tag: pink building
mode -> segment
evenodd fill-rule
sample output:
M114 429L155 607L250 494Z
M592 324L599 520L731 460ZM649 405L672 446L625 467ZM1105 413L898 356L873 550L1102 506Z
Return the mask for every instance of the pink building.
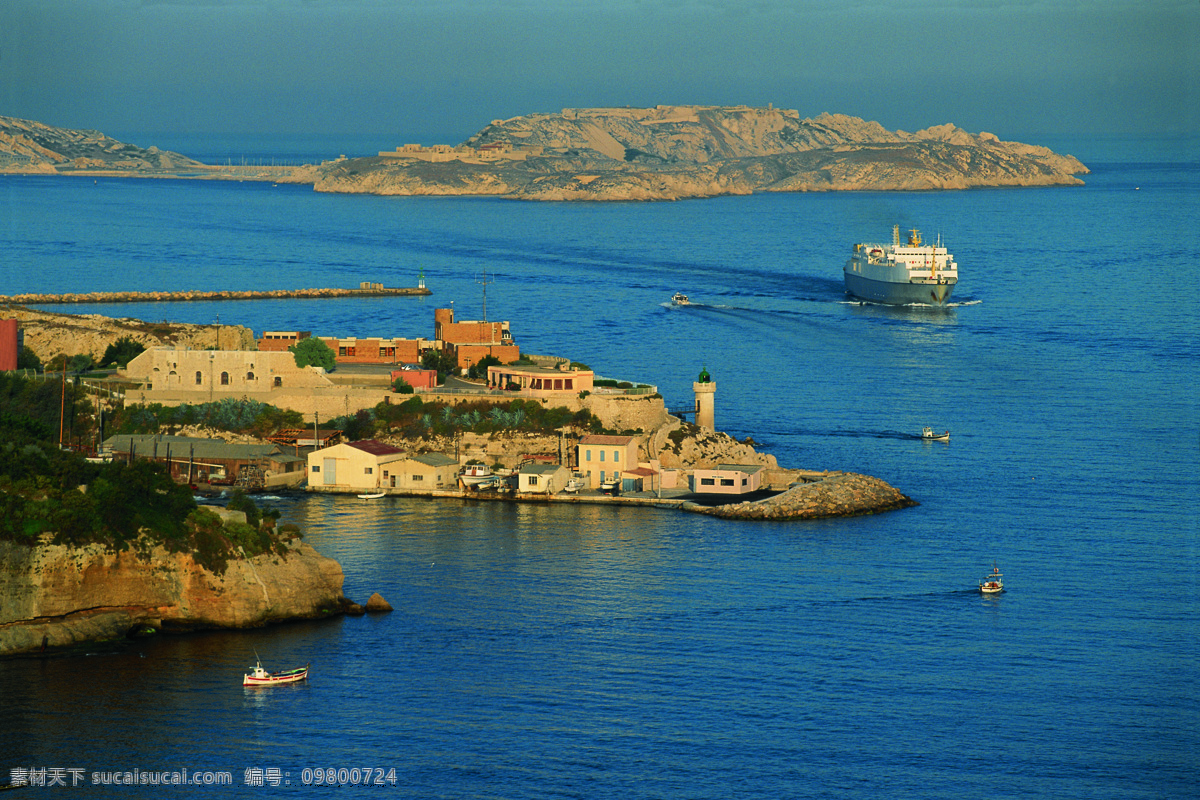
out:
M604 482L610 481L624 471L638 469L638 444L636 438L631 436L601 435L586 435L578 443L578 473L582 475L588 487L594 489Z
M695 469L691 479L691 490L696 493L707 494L724 494L735 495L751 493L761 489L762 465L746 465L718 464L715 469Z

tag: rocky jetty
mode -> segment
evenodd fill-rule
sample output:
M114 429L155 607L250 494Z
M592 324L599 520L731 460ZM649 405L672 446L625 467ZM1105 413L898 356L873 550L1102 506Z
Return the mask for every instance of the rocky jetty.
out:
M159 302L223 301L277 299L333 299L351 297L424 296L432 294L428 288L390 287L375 285L369 288L320 288L285 290L234 290L212 291L189 290L181 291L141 291L70 293L61 294L29 293L6 296L0 294L0 304L103 304Z
M867 515L914 506L916 502L882 480L869 476L851 473L830 473L819 480L794 486L782 493L760 501L706 507L691 503L683 505L684 510L707 514L727 519L751 519L775 521L813 519Z
M73 547L45 543L34 547L0 541L0 656L67 648L83 643L120 639L132 633L153 631L178 632L216 628L250 628L288 620L321 618L342 612L346 602L342 595L343 575L340 564L296 540L287 556L267 555L231 561L222 575L199 566L188 553L171 553L157 546L142 553L132 550L114 552L99 544Z
M406 149L373 157L342 160L321 165L314 187L319 191L407 195L492 195L535 200L667 200L772 191L819 191L842 190L905 191L1001 186L1078 185L1088 169L1073 156L1057 154L1044 147L1004 141L987 132L972 134L947 123L913 133L887 130L877 123L834 113L803 120L795 110L750 107L660 106L653 108L566 109L559 113L533 114L493 122L460 146L434 149Z

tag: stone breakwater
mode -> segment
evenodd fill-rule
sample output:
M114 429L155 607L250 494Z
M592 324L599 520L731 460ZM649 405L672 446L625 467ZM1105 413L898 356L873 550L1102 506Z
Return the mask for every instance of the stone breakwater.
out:
M709 507L688 503L683 506L684 510L711 515L727 519L753 519L773 521L813 519L866 515L915 506L916 502L882 480L869 476L851 473L834 473L822 480L793 487L780 494L760 501Z
M198 565L188 553L170 553L158 546L141 555L133 549L115 552L97 544L75 547L47 544L32 546L0 541L0 656L67 648L88 642L122 639L130 633L150 629L168 632L213 628L249 628L287 620L321 618L342 613L347 603L342 594L343 573L339 563L298 542L285 557L266 555L232 560L220 576Z
M422 287L394 288L377 287L349 289L332 288L256 291L213 291L103 292L56 294L41 294L31 293L0 297L0 304L36 305L41 304L116 304L120 303L214 301L281 299L330 299L351 297L400 296L425 296L433 294L429 289Z

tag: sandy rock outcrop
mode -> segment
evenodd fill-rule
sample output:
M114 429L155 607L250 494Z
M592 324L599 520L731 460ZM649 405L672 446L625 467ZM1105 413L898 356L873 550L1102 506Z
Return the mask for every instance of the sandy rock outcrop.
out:
M73 315L41 311L18 306L0 306L0 317L17 319L24 333L25 344L44 362L64 353L70 356L86 353L98 360L102 357L107 347L122 338L128 337L148 347L181 346L194 349L256 350L257 344L250 328L238 325L200 325L184 323L150 323L130 318L114 318L97 315Z
M148 172L190 169L202 166L199 162L182 155L155 147L143 148L113 139L98 131L60 128L29 120L0 116L0 172L28 172L48 168L52 172L65 165L82 170L105 170L119 172Z
M676 421L649 437L647 448L652 458L657 458L665 469L709 469L721 464L758 465L771 469L778 467L776 458L772 455L758 453L750 442L740 442L724 432L702 429L688 423Z
M434 161L400 153L331 162L318 169L316 191L419 195L500 195L518 199L560 201L666 200L771 191L887 190L898 191L1002 186L1078 185L1087 168L1076 159L1039 146L1003 141L991 133L971 134L950 123L913 133L886 130L880 123L828 112L805 120L795 110L751 107L659 106L652 108L565 109L559 113L536 113L491 123L455 150L455 156ZM480 160L484 152L510 153L513 157Z
M297 543L286 556L266 555L231 561L220 576L198 565L188 553L171 553L157 546L141 557L135 550L113 552L100 545L73 547L45 544L34 547L0 541L0 656L73 646L80 643L121 638L134 629L148 628L177 631L211 628L249 628L286 620L319 618L342 612L343 573L339 564L306 545Z

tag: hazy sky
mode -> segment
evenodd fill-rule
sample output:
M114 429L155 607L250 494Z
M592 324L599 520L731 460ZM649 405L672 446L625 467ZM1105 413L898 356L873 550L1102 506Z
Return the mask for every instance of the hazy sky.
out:
M569 107L671 104L775 104L811 117L825 111L851 114L909 131L947 122L1013 139L1027 134L1178 133L1200 130L1200 0L982 0L973 3L944 0L256 0L0 0L0 115L105 131L186 131L191 133L386 134L401 142L462 141L492 119Z

